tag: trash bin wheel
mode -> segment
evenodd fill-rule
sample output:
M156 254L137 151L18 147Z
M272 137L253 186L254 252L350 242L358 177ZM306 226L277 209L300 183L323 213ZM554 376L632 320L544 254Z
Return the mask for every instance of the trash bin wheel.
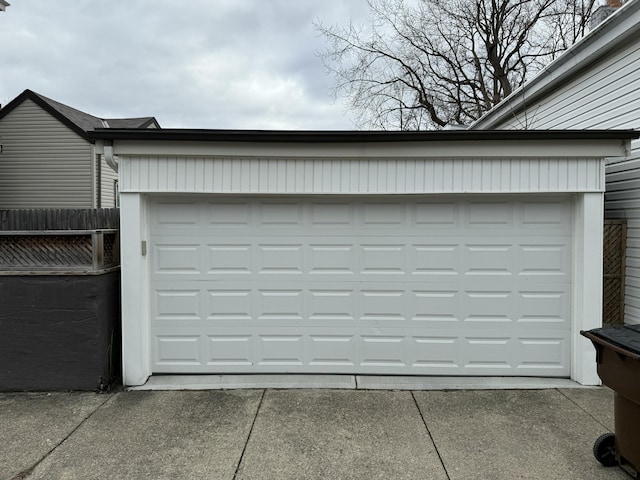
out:
M605 433L596 440L593 447L593 452L595 457L603 466L608 467L616 466L619 463L616 461L615 450L615 437L613 433Z

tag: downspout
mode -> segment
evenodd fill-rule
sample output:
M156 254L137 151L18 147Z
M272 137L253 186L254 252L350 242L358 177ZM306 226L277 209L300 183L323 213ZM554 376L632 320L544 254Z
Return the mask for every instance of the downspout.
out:
M104 148L105 162L106 160L107 165L111 168L116 172L118 172L118 160L117 155L114 155L113 150L113 145L112 141L105 141Z

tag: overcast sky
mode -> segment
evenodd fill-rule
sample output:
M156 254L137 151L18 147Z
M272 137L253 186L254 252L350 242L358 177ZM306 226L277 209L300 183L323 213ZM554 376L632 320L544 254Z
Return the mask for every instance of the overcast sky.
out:
M0 103L4 105L27 88L98 117L122 117L155 116L164 128L274 129L313 129L342 130L355 128L343 104L330 97L332 82L316 54L324 45L311 24L315 22L347 24L350 18L362 22L367 16L366 0L8 0L11 4L0 16Z

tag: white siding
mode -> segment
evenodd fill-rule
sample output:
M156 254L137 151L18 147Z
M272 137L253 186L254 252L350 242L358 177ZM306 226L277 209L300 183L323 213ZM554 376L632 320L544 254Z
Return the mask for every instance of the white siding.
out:
M527 106L527 110L511 117L503 123L491 128L511 129L619 129L640 127L640 97L637 79L640 78L640 42L636 42L607 57L594 68L589 69L538 101Z
M122 176L121 192L224 193L264 194L269 193L306 194L332 194L336 193L365 194L459 193L600 192L604 190L602 164L599 158L537 158L387 159L278 159L151 157L134 157L120 156Z
M640 323L640 149L636 149L634 155L623 161L607 165L607 191L605 195L605 214L607 218L616 219L627 219L627 247L625 303L625 322L630 323Z
M115 207L114 188L114 183L118 178L118 173L116 172L106 163L104 155L101 155L101 208L111 208Z
M26 100L0 120L0 137L2 138L3 152L0 156L0 208L88 208L92 206L92 173L91 144L79 136L30 100Z

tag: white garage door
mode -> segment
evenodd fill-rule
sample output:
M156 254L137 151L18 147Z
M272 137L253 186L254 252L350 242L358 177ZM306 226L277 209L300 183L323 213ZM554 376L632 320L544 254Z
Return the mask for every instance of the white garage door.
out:
M151 200L151 329L154 373L332 373L569 376L570 368L571 200L567 197L444 197L214 197L157 197Z

